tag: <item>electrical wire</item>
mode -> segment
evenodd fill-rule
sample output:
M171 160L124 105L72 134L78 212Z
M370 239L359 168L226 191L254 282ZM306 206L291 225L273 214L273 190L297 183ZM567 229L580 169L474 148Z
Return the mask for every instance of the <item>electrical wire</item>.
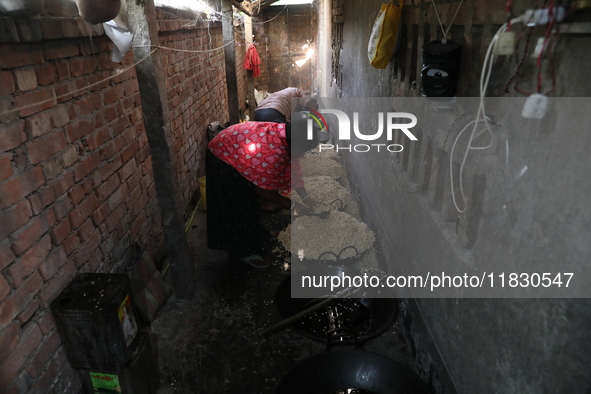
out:
M219 47L214 48L207 50L192 50L180 49L169 47L154 45L145 45L133 46L133 48L149 47L159 49L169 50L173 51L191 53L205 53L215 51L223 48L235 42L235 40L232 40L227 43Z
M499 29L493 37L488 47L486 52L480 79L480 96L479 105L475 119L466 126L456 137L450 153L450 178L452 199L454 206L459 213L464 213L467 207L467 203L463 183L463 174L468 155L471 150L484 150L490 148L493 136L489 121L486 115L484 103L484 99L492 71L494 59L493 48L500 34L506 31L509 23L505 23ZM453 164L453 154L458 141L465 130L472 124L474 125L466 148L461 162L458 177L458 182L459 190L463 206L463 208L460 208L456 199L454 187ZM473 141L479 137L483 132L488 132L491 137L491 142L485 146L474 146ZM484 122L485 129L477 133L477 130L480 122ZM517 18L511 21L513 23L521 21L521 18Z
M461 0L448 26L447 30L444 29L437 7L434 1L435 0L432 0L433 5L439 24L440 27L443 34L442 42L445 43L447 40L447 36L460 9L462 5L464 0Z
M283 13L283 12L287 7L287 5L284 6L284 7L277 15L270 19L266 21L260 22L252 22L253 26L255 24L264 24L269 22L273 20Z

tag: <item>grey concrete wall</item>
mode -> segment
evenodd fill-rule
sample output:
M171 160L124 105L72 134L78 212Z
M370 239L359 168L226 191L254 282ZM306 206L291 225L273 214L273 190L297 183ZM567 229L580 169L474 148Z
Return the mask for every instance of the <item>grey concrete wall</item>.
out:
M539 262L558 263L580 268L588 264L590 253L589 195L591 187L585 172L591 165L587 152L591 146L588 128L577 123L580 118L589 123L588 115L570 116L567 108L559 106L542 121L523 121L496 110L493 104L490 112L501 125L495 132L493 144L487 151L469 153L464 176L469 209L460 216L452 206L449 176L449 154L454 137L474 113L469 107L458 109L471 115L459 120L444 145L445 136L457 113L435 112L421 114L437 126L421 129L418 143L410 144L403 138L404 154L390 157L347 155L352 183L359 193L365 221L378 233L384 261L397 264L407 261L435 261L442 266L464 266L514 262L515 269L534 270ZM591 302L587 299L410 299L404 300L400 319L414 354L418 370L436 392L485 393L570 393L591 391L591 379L585 369L591 362L591 345L587 339L591 328ZM369 65L366 54L369 35L381 1L345 1L343 48L341 59L343 70L342 95L346 97L372 97L419 96L420 80L416 85L422 43L439 36L430 1L418 1L406 5L403 50L385 70L376 70ZM459 88L460 95L475 95L486 46L499 25L504 22L504 2L465 1L451 32L453 37L465 46ZM565 35L557 44L554 57L557 67L556 96L589 96L591 88L580 60L591 57L590 37ZM516 66L510 59L498 59L488 95L503 96L503 87ZM459 3L437 5L449 19ZM528 61L522 82L526 87L535 76ZM589 100L572 113L584 114ZM425 185L415 194L404 189L414 189L424 181ZM457 172L461 159L454 155L454 166ZM432 171L442 148L439 166ZM527 164L529 170L518 176ZM511 89L509 96L520 96Z

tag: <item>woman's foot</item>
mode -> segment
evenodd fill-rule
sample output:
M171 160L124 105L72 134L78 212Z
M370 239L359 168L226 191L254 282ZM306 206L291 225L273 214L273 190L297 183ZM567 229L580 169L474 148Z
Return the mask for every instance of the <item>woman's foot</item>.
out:
M266 261L259 255L253 255L243 258L240 259L240 260L256 268L264 268L269 267L270 263Z

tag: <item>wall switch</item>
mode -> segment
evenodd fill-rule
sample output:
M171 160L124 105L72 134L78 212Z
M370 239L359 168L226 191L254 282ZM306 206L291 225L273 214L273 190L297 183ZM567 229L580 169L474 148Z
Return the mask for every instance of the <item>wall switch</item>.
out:
M511 31L507 31L509 32L504 32L499 34L493 48L493 54L496 55L504 56L513 54L515 47L515 33Z
M525 104L522 110L522 117L530 119L542 119L546 113L548 102L547 96L538 93L534 93L529 96L526 100Z

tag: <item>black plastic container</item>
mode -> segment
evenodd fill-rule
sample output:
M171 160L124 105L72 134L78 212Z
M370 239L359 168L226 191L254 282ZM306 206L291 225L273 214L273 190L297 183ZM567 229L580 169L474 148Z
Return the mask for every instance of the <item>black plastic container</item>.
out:
M306 337L319 342L326 343L329 347L337 345L361 345L366 341L382 334L388 330L393 324L398 312L398 304L394 298L340 298L335 300L330 305L308 315L293 323L292 327ZM303 311L324 299L296 298L291 298L291 278L286 278L279 286L275 295L275 303L282 317L287 318ZM339 327L330 327L329 318L326 311L330 309L338 311L333 320L339 323ZM334 268L332 272L338 272Z
M79 370L87 394L155 394L160 384L157 348L157 342L155 334L144 333L138 334L138 343L134 352L125 368L119 371L97 370Z
M50 305L68 358L73 368L80 369L92 369L114 371L124 368L128 363L135 348L138 336L137 316L132 304L130 283L127 275L117 274L103 274L90 273L78 275Z
M304 361L291 370L281 383L276 394L330 394L337 393L392 394L430 394L429 390L419 377L406 367L395 361L379 355L363 351L340 350L322 353Z
M423 96L430 97L456 97L457 83L459 75L461 56L461 49L460 45L448 39L444 44L441 40L435 40L423 45L422 50L422 58L423 64L421 73L422 89Z

